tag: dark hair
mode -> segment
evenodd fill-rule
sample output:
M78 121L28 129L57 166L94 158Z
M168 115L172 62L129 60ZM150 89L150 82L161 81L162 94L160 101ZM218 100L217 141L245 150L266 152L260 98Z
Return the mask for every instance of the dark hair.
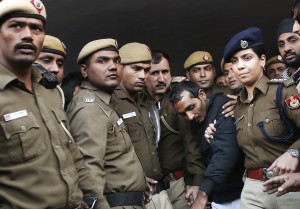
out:
M255 52L255 55L256 53L258 57L262 57L261 56L266 54L265 51L264 46L262 45L258 45L260 46L256 46L251 49Z
M176 83L173 87L170 92L169 98L172 104L174 104L178 102L182 99L182 97L181 95L183 91L188 91L190 94L192 99L193 98L197 98L200 89L197 84L194 83L189 81L181 81L183 82Z
M163 58L167 59L168 62L170 62L170 58L169 55L165 52L158 50L153 50L151 51L152 55L152 59L151 63L153 64L157 64L160 63Z
M65 101L65 105L64 109L66 110L68 106L68 105L73 97L75 89L75 87L81 85L83 78L83 77L80 71L72 71L74 72L70 72L66 77L64 77L62 82L61 87L64 93Z
M298 21L300 24L300 0L295 0L292 6L291 11L291 15L293 19Z

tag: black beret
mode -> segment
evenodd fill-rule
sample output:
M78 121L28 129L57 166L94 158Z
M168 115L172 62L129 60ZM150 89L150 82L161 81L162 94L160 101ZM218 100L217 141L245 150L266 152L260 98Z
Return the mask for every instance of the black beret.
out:
M252 48L261 45L263 45L263 40L262 33L260 29L255 27L250 27L240 32L233 36L227 44L224 50L224 58L225 62L229 62L231 58L234 54L235 53L241 50Z

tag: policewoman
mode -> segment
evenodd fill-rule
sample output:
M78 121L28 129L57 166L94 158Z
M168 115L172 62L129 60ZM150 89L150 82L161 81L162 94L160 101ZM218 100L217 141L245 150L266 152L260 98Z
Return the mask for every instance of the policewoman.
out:
M283 83L271 81L262 74L266 63L266 58L263 43L262 33L259 28L251 27L234 35L225 48L224 53L225 62L231 61L233 71L237 77L245 86L237 100L235 111L237 138L239 145L245 154L246 179L241 198L241 209L268 208L279 208L292 209L299 208L300 200L299 193L290 193L281 197L277 197L263 192L262 182L269 178L284 173L297 172L299 163L300 135L297 131L300 127L300 106L299 97L293 83L288 80L281 82Z

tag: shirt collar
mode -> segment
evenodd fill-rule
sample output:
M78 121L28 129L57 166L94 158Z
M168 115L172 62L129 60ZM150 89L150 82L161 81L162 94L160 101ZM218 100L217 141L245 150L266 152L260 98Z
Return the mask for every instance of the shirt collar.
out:
M81 86L81 88L90 90L91 91L98 97L107 105L109 105L111 98L111 94L108 93L96 87L86 80L83 80Z
M12 82L23 82L18 80L17 76L15 75L5 67L1 64L0 65L0 89L3 90L6 86ZM37 67L32 66L32 72L31 77L32 75L32 81L38 83L42 78L41 72L36 68Z
M264 94L266 94L268 89L268 83L269 79L264 75L259 79L258 83L257 83L253 93L254 97L255 98L258 93L259 95L259 91L260 92ZM239 97L240 101L244 103L245 103L245 102L248 98L248 94L246 88L243 88L241 91L241 93Z

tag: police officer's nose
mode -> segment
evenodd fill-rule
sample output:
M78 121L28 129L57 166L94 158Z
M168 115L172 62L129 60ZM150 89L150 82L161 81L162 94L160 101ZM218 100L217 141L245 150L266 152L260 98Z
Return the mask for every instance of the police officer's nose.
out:
M162 73L160 72L158 76L158 81L164 81L164 77Z
M204 70L202 69L200 69L200 77L205 77L206 75Z
M112 60L110 60L108 64L108 69L111 71L116 71L117 70L117 66L115 62Z
M56 64L52 64L49 69L49 73L50 72L54 74L57 74L59 72L59 68Z
M22 30L22 40L26 40L29 41L27 40L32 41L33 40L32 35L32 30L28 27L24 27Z

